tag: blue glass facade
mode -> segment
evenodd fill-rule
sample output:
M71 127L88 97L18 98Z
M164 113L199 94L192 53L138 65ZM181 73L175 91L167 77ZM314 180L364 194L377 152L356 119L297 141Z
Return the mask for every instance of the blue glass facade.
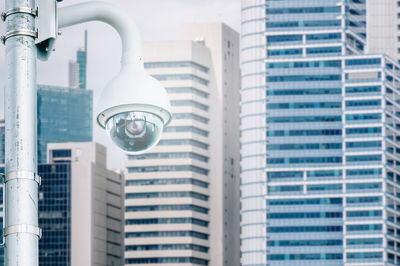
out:
M87 70L87 51L85 50L80 50L78 51L77 52L77 62L79 66L79 88L82 89L86 89L87 87L87 74L86 76Z
M37 113L38 123L38 163L47 163L47 143L74 142L83 142L92 141L93 137L92 128L93 91L85 90L72 89L52 86L38 85ZM4 142L5 136L4 125L0 125L0 163L4 164L5 156L4 158L5 151Z
M265 33L246 33L265 37L266 58L247 60L245 51L242 96L242 227L242 265L267 265L271 266L314 265L400 265L400 230L397 209L400 203L400 173L398 169L400 162L400 149L397 144L400 139L400 107L399 103L400 67L391 59L383 55L371 55L363 54L365 43L365 1L315 1L267 0L265 5L252 6L248 4L247 9L265 9ZM256 69L261 70L261 61L264 65L262 72L250 73ZM248 42L248 50L257 49ZM267 132L261 138L260 130Z
M48 143L73 142L83 142L92 141L92 120L93 98L93 92L89 90L82 90L40 85L38 87L38 102L37 106L38 110L38 163L46 163L46 148Z
M39 224L43 231L42 239L39 242L39 265L48 266L67 266L71 265L71 176L71 168L69 163L62 163L58 164L47 164L39 165L38 171L41 176L43 181L39 194Z

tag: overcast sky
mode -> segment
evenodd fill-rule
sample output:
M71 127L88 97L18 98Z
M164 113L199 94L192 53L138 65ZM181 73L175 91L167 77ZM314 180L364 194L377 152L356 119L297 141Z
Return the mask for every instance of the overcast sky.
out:
M88 61L88 89L94 90L94 106L96 106L97 99L106 83L118 73L121 52L119 38L116 32L109 26L98 22L93 22L61 30L62 34L58 39L56 45L56 49L48 62L38 62L38 84L68 86L68 60L75 59L76 50L83 46L85 29L89 30ZM110 0L106 2L113 3L131 14L141 31L144 41L171 40L181 39L182 25L189 23L223 22L237 31L240 29L240 0ZM109 155L109 168L120 168L124 166L125 158L122 153L112 146L103 130L101 130L94 123L94 140L107 146ZM3 117L3 95L5 68L5 53L4 46L0 44L0 117ZM64 0L59 7L85 2L81 0ZM1 23L0 30L2 36L4 33L4 23ZM3 11L5 0L0 0L0 7Z

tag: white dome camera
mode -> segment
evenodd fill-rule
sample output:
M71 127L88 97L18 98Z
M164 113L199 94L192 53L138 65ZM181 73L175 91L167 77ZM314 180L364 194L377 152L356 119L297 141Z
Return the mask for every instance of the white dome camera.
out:
M121 149L127 153L134 154L141 154L157 144L161 137L163 129L171 120L171 112L167 92L160 83L145 72L142 56L142 43L139 31L130 14L108 3L93 1L74 5L59 9L58 20L60 28L66 27L90 21L102 21L113 27L120 34L122 45L121 72L109 83L103 91L97 106L97 121L100 126L107 131L112 141Z
M130 66L125 66L117 77L112 80L104 90L98 104L98 112L97 121L100 126L105 128L112 141L121 149L128 154L141 154L157 144L160 139L164 127L170 122L171 118L170 106L167 93L161 84L142 69L132 65Z

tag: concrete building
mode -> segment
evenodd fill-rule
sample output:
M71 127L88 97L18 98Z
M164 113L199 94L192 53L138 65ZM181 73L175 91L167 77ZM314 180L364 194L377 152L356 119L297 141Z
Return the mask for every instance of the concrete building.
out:
M124 219L123 202L123 196L124 182L122 174L108 170L106 166L106 148L96 143L60 143L48 145L48 163L39 165L39 173L42 177L43 182L39 194L39 223L44 235L39 243L39 265L77 266L86 265L95 266L119 266L123 264L123 223Z
M222 23L209 24L190 25L184 28L184 40L149 43L144 44L144 56L146 69L152 76L161 81L168 91L172 106L173 116L172 122L165 130L159 145L144 155L130 156L126 164L127 169L125 193L126 198L125 229L125 265L151 264L190 265L234 266L240 264L239 239L240 222L239 215L239 103L240 75L239 66L239 34Z
M383 1L337 0L316 1L270 0L242 0L241 64L242 68L241 109L241 260L242 266L343 265L398 265L400 261L400 217L397 209L400 203L400 179L399 118L400 108L399 101L400 67L397 63L397 58L391 58L385 54L397 55L393 51L385 48L394 44L387 39L379 42L370 29L387 36L391 35L370 17L389 2ZM376 2L376 10L368 5ZM368 50L380 54L367 54ZM396 1L390 1L392 8Z

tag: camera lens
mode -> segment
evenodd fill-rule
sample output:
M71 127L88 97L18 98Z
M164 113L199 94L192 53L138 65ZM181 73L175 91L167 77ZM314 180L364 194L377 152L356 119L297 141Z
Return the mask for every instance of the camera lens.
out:
M126 126L125 130L127 135L132 137L133 138L142 137L146 132L146 121L145 117L137 117L133 116L131 119L126 121Z
M128 153L134 154L138 154L143 152L157 144L161 136L163 125L163 121L157 116L149 113L141 112L125 112L114 116L109 119L106 124L106 129L113 142L121 149Z

